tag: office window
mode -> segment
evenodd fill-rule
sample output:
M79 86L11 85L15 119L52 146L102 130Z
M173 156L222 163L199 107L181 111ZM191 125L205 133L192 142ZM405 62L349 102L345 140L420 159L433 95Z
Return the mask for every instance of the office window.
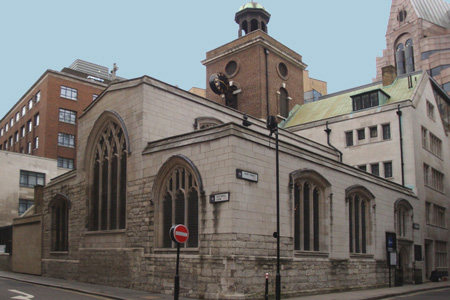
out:
M346 145L348 146L352 146L353 144L353 133L354 132L350 131L345 133L346 137Z
M31 98L28 102L28 110L31 110L33 106L33 101Z
M0 130L0 136L3 136L4 134L4 130L2 127Z
M428 101L427 102L427 113L428 117L429 117L434 120L435 119L434 112L434 105L432 104Z
M26 112L26 106L23 106L21 112L22 117L25 116Z
M432 223L437 226L444 227L445 229L446 225L445 217L446 213L446 209L443 207L437 205L433 205L433 208Z
M9 123L6 123L5 126L5 132L8 132L9 128Z
M72 159L60 157L58 157L57 160L57 166L60 168L73 169L74 167L74 160Z
M359 165L358 167L360 170L367 171L367 166L365 165Z
M16 142L20 141L19 140L19 133L17 130L14 135L15 141Z
M35 103L41 102L40 101L41 95L40 91L38 91L35 96Z
M34 149L38 149L39 145L39 137L35 137L34 140Z
M377 126L373 126L375 127L371 127L369 128L370 132L370 136L371 138L375 138L379 135L378 134Z
M27 132L31 132L32 130L32 122L33 121L29 120L27 122Z
M45 183L45 175L44 173L40 173L28 171L20 170L20 186L23 187L29 187L33 188L36 185L44 185Z
M381 90L375 90L377 91L373 91L353 96L352 97L353 111L356 111L365 109L378 106L381 104L385 104L389 98L389 96Z
M383 126L382 124L383 134L383 139L386 140L391 139L390 124L384 124Z
M10 127L12 128L14 124L14 118L11 118L10 121Z
M68 123L72 124L76 124L76 112L74 111L64 109L60 108L59 111L59 121Z
M31 142L28 142L27 145L27 154L31 154L32 150L32 147Z
M422 135L422 146L424 149L428 149L428 132L426 128L422 127L421 129Z
M4 144L4 150L7 150L8 148L8 140L6 140Z
M20 118L20 112L17 112L16 114L15 121L18 122Z
M393 177L392 164L392 162L384 162L384 172L385 178L389 178Z
M430 132L429 136L430 138L429 140L430 144L430 148L429 150L435 155L440 158L442 157L442 141L433 134Z
M371 164L371 173L376 176L379 176L379 164L377 163L375 164Z
M435 259L436 259L435 263L435 267L438 268L446 268L448 267L447 256L447 243L444 241L435 241Z
M73 135L62 133L58 133L58 145L60 146L71 147L71 148L75 147L75 136Z
M365 130L364 128L362 129L358 129L357 132L358 136L358 140L364 140L365 138Z
M61 97L73 100L77 100L77 90L69 87L61 86L60 94L60 98Z
M441 192L445 191L444 190L444 174L440 172L433 168L431 168L431 186L432 188Z
M29 200L19 199L19 204L18 215L20 216L28 210L34 203L34 201L33 200Z
M9 139L9 147L12 147L13 145L13 136L10 136Z
M35 127L39 125L40 121L39 113L37 113L34 117L34 125Z
M20 130L20 136L21 138L25 136L25 125L23 125Z

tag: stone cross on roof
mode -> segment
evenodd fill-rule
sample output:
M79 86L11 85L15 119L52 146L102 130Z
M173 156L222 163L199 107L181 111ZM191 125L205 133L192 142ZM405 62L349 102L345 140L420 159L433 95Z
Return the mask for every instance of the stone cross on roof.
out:
M113 82L116 78L116 73L119 68L116 64L115 62L113 65L113 69L111 71L111 79Z

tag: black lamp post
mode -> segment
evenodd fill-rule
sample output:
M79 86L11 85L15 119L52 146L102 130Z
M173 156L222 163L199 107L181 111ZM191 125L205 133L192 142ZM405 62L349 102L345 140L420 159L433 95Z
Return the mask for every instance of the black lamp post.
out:
M275 133L276 151L276 207L277 227L277 231L273 235L277 240L277 262L276 283L276 300L281 300L281 286L280 263L280 216L279 183L279 149L278 128L278 124L275 116L268 116L267 121L267 127L270 131L270 137Z

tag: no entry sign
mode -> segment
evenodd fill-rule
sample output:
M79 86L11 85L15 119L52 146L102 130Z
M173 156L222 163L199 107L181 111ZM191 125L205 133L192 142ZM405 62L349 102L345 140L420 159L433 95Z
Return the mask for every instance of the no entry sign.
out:
M181 244L185 243L188 240L189 236L189 232L186 226L181 224L179 225L173 225L170 231L170 235L173 241L178 243Z

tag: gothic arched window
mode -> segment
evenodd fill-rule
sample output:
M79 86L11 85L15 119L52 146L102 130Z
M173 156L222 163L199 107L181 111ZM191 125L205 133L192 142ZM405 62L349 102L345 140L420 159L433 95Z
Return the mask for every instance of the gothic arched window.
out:
M163 166L158 174L155 184L155 196L158 200L157 209L157 222L160 228L157 243L159 247L168 248L176 247L169 236L170 228L176 224L184 224L189 229L189 240L182 246L190 248L195 248L199 246L199 216L198 212L200 195L202 194L202 188L201 179L197 170L190 160L182 156L175 156L168 160Z
M347 195L349 219L349 247L350 253L369 253L369 247L371 244L371 232L372 224L371 203L373 201L374 197L369 191L362 187L355 187L347 190Z
M326 221L326 200L325 193L330 184L319 174L310 170L305 170L293 173L292 177L294 182L293 186L294 188L294 249L304 251L326 251L327 244L326 239L326 235L328 224Z
M89 230L109 230L124 229L126 225L126 188L127 156L128 152L126 135L119 123L113 120L108 120L104 124L93 145L94 149L93 154L94 157L91 168L91 189L89 215Z
M395 214L396 232L398 237L412 239L412 219L413 209L411 205L408 201L404 200L396 201L395 210Z
M58 195L50 202L49 207L51 218L51 251L68 251L68 228L69 216L70 200L66 197L62 195Z

